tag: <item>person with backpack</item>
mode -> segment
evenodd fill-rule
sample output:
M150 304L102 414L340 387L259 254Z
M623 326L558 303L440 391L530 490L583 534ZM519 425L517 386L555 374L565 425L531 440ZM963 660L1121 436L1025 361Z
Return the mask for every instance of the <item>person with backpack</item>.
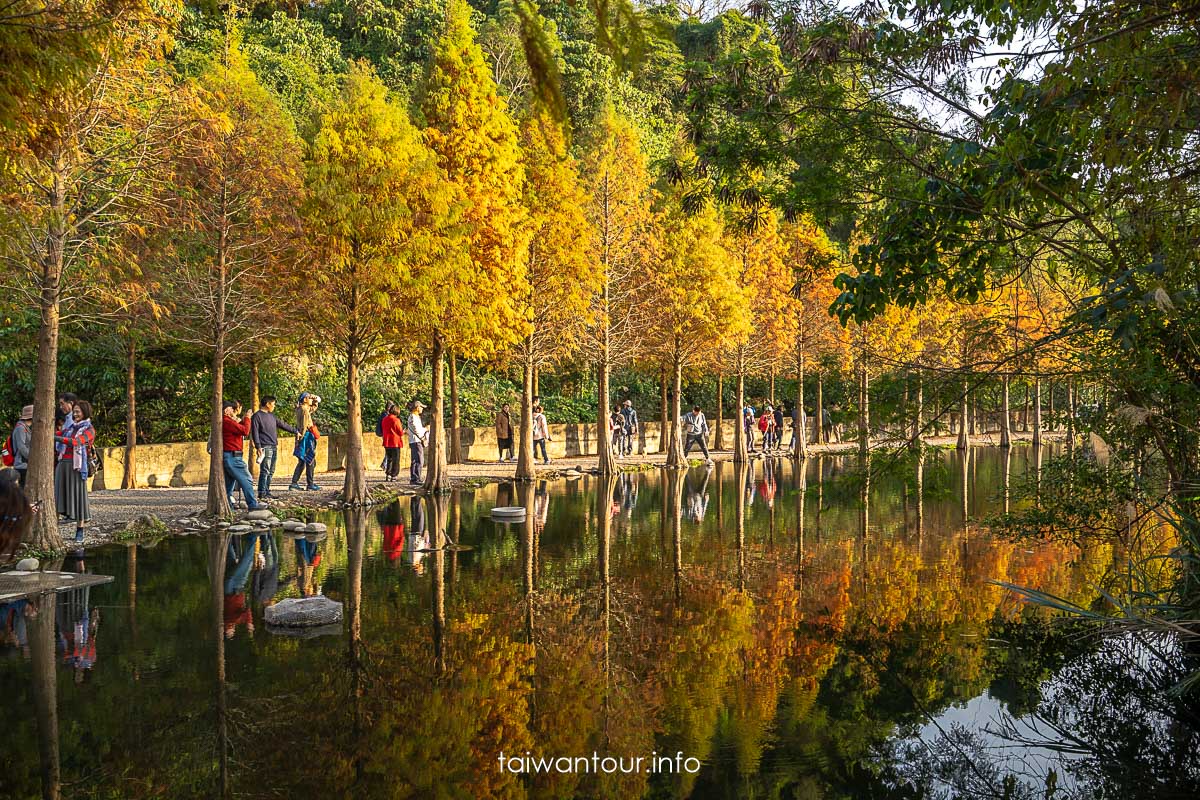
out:
M631 400L627 399L623 402L621 413L624 419L622 429L622 448L621 446L622 455L627 456L631 455L632 451L633 437L638 433L638 416L636 410L633 408Z
M308 392L302 392L299 397L296 412L296 424L295 429L296 443L293 453L297 460L288 491L301 491L299 482L302 474L306 477L306 489L312 491L322 488L314 482L314 475L316 446L320 436L319 430L315 424L313 416L320 397Z
M404 424L400 416L400 409L393 403L388 403L389 410L382 423L382 439L385 452L384 469L386 482L396 481L399 471L401 451L404 445Z
M273 497L270 489L278 458L278 429L295 434L296 429L280 420L274 413L276 398L268 395L262 399L259 410L252 415L250 425L250 438L258 452L259 473L257 497L260 499Z
M25 405L22 410L19 418L12 432L4 445L4 455L3 462L5 466L9 466L16 470L19 476L19 485L24 490L26 483L31 433L31 425L34 407L30 405Z
M549 465L550 459L547 453L546 443L549 439L548 422L541 406L536 404L533 408L532 430L533 446L533 453L535 460L540 446L543 462Z
M73 404L71 415L64 419L61 430L55 436L57 460L55 470L55 503L57 512L62 518L76 522L75 543L84 542L84 526L90 519L87 479L91 474L94 461L93 446L95 439L95 430L91 422L92 408L88 401L78 400Z

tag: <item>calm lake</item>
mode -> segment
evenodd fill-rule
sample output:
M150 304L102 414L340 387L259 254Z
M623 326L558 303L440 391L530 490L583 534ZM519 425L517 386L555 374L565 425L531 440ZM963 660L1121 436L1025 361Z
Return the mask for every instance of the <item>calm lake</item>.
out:
M108 798L273 797L606 797L707 798L1185 796L1197 770L1196 738L1148 702L1131 705L1139 687L1098 685L1140 643L1091 637L1018 600L994 580L1034 587L1087 606L1120 554L1108 545L1081 551L1060 543L1008 540L988 534L986 522L1010 504L1035 503L1029 482L1051 450L974 448L969 455L932 451L923 464L877 462L865 486L853 457L810 458L801 475L788 460L645 473L463 490L430 503L412 497L367 513L312 516L330 528L325 538L278 533L176 537L150 546L114 545L66 559L62 568L116 576L114 583L58 596L50 609L5 609L0 647L0 730L4 731L0 797L27 798L59 785L64 797ZM319 593L345 604L345 621L327 634L303 639L267 630L263 608L280 600ZM525 522L494 522L488 512L494 506L525 506ZM1123 715L1139 723L1126 742L1114 733ZM1090 743L1120 751L1095 758Z

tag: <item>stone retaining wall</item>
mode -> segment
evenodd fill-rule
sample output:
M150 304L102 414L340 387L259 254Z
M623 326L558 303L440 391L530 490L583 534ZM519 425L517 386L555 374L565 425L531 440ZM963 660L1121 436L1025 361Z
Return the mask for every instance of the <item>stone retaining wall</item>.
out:
M138 487L176 487L206 485L208 477L208 455L205 442L138 445L136 452ZM549 428L551 437L547 449L551 458L596 455L595 426L582 424L551 424ZM493 461L497 456L495 431L493 427L481 428L462 428L459 432L463 456L466 460ZM347 437L345 433L324 436L317 442L315 471L319 473L344 469ZM93 489L119 489L124 469L125 450L122 446L101 449L102 469L93 482ZM656 421L641 424L635 445L635 453L659 453L660 425ZM363 433L364 457L369 469L377 468L382 462L384 453L381 441L373 432ZM296 463L291 451L294 440L289 436L281 439L276 477L288 476ZM724 424L725 446L731 448L733 440L733 422L727 419ZM401 456L402 469L407 470L409 458L406 447Z

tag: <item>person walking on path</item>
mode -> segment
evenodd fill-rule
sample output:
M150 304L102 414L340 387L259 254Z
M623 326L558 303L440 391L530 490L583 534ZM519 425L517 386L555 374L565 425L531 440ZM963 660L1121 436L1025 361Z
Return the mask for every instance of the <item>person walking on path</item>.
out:
M90 402L79 400L72 405L71 414L64 419L60 432L55 436L57 459L55 471L55 502L57 513L65 519L76 522L75 542L80 543L84 540L84 527L91 517L86 479L90 476L92 449L95 438L95 430L91 422L92 410Z
M550 464L550 459L547 453L546 444L549 439L548 425L547 420L540 405L535 405L533 409L532 432L534 457L536 460L539 447L540 447L543 461L544 464Z
M248 410L239 420L238 415L241 411L241 403L227 400L223 403L222 436L222 456L225 479L225 484L229 505L233 507L233 492L235 485L239 487L246 502L247 508L252 511L266 506L256 497L253 481L243 456L244 444L244 437L250 434L251 416Z
M385 451L384 467L385 481L390 482L397 480L400 466L400 456L404 443L404 423L400 416L400 409L393 403L388 403L389 410L382 423L382 440Z
M18 421L11 434L11 442L13 462L12 466L19 473L19 485L24 490L26 482L30 446L31 428L34 405L25 405L22 410Z
M706 418L699 405L694 405L691 411L684 416L683 422L686 435L684 450L684 458L690 453L690 448L694 445L698 445L707 461L712 461L706 443L709 428Z
M746 440L747 452L754 452L755 444L754 434L755 422L754 408L747 406L743 410L743 418L742 422Z
M265 396L260 405L260 409L252 415L250 425L250 438L258 452L259 475L257 495L259 499L274 497L271 491L271 482L276 468L278 455L278 433L279 429L296 435L297 429L278 419L274 412L276 404L276 398L272 396Z
M314 475L316 444L320 437L320 432L315 424L313 416L320 397L307 392L302 392L299 397L296 413L296 423L295 430L296 442L293 455L298 459L288 490L297 491L301 489L299 482L302 474L306 477L306 490L318 490L322 488L314 482Z
M514 427L512 423L509 403L504 403L495 418L495 430L497 439L498 455L498 463L502 463L506 460L505 451L509 454L508 460L512 461L516 460L513 444L514 438Z
M621 457L623 454L623 442L624 418L621 412L622 405L619 403L614 406L609 418L610 445L612 449L614 457Z
M777 449L782 448L782 444L784 428L784 418L785 416L782 404L774 409L773 413L774 427L773 437L774 444Z
M633 443L633 437L637 435L638 431L638 416L636 410L633 408L631 400L627 399L623 403L621 411L623 418L623 423L621 435L622 447L622 455L627 456L632 455Z
M428 435L428 431L422 420L421 415L425 407L419 400L413 400L409 405L409 415L406 427L406 431L409 438L410 456L410 483L420 485L423 481L422 474Z

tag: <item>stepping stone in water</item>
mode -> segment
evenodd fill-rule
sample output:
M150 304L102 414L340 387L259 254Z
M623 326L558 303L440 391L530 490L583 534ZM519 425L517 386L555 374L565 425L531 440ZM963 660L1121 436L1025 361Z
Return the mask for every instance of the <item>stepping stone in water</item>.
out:
M308 628L340 623L342 619L342 604L322 596L304 598L289 598L267 607L264 612L265 622L269 625L292 628Z
M327 531L327 526L322 523L313 522L308 524L303 530L307 533L323 533Z
M304 523L293 519L289 519L282 522L282 526L285 531L293 531L302 530L306 527Z
M245 519L252 521L264 521L270 519L273 515L269 510L259 509L258 510L254 510L247 513Z
M235 534L248 532L252 530L252 525L239 523L231 526L228 529L229 533L233 533Z

